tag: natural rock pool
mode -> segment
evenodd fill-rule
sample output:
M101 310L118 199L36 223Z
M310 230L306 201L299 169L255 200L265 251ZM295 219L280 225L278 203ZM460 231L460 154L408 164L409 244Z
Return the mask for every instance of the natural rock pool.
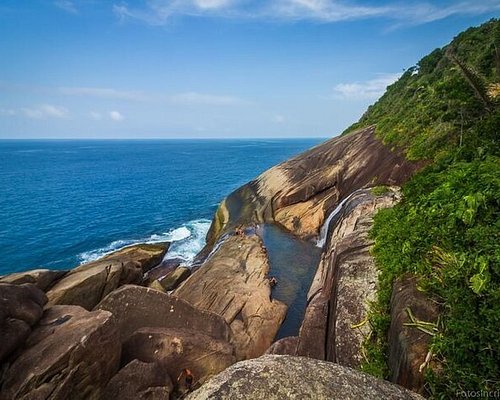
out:
M276 336L276 340L288 336L297 336L302 322L307 304L307 294L320 259L321 251L314 243L301 240L273 224L267 224L258 228L258 234L263 240L268 252L270 267L269 277L276 277L278 284L272 289L272 296L288 305L288 310L286 318Z

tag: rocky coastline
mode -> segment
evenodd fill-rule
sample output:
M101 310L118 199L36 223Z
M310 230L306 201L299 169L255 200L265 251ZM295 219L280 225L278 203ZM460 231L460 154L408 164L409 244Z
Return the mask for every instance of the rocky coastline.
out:
M425 164L410 162L399 152L384 145L375 135L374 126L343 136L337 137L272 168L227 196L218 208L208 235L206 246L191 267L178 262L162 262L170 244L144 244L131 246L69 271L34 270L0 277L0 362L1 368L0 399L178 399L221 399L266 398L272 399L371 398L420 399L429 343L428 337L409 327L407 309L423 321L437 319L437 309L416 290L417 283L410 275L394 285L389 354L392 383L374 378L357 371L363 358L362 342L371 335L366 312L377 291L378 274L370 250L373 243L369 236L375 211L398 203L401 195L398 188ZM313 242L322 248L319 264L308 266L316 271L309 289L301 327L295 336L274 340L287 314L288 305L274 297L268 250L259 232L270 223L303 240Z

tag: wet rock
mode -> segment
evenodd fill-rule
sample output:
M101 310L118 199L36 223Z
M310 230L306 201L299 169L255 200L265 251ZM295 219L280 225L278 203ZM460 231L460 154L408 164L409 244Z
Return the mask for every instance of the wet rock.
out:
M7 283L18 284L31 283L38 287L40 290L45 291L57 280L59 279L67 273L67 271L62 271L43 269L36 269L23 272L9 274L0 278L0 283Z
M173 390L173 384L168 374L165 369L156 363L148 363L142 362L136 359L130 362L111 378L104 391L103 399L136 400L168 400Z
M110 313L103 311L89 312L78 306L54 306L47 309L37 326L27 340L22 351L5 373L1 393L2 399L49 399L53 400L74 399L99 399L107 382L118 370L120 357L120 344L118 331Z
M162 366L172 379L176 380L185 368L189 369L194 377L194 384L201 384L209 377L220 372L235 362L234 350L232 345L227 341L219 340L193 330L161 328L143 328L136 331L123 345L123 355L122 360L126 362L132 359L138 359L145 362L155 362Z
M298 236L307 237L317 235L328 214L344 199L351 193L368 185L402 185L423 163L413 163L406 160L404 155L393 151L375 137L375 127L369 127L347 135L331 139L266 171L254 180L234 191L220 204L207 237L208 248L212 246L224 234L241 225L247 226L252 223L277 222Z
M231 327L232 339L238 359L252 358L263 354L270 346L286 314L286 305L272 298L268 277L269 265L266 252L259 236L237 235L226 239L214 254L173 293L197 308L213 312L223 317Z
M256 359L239 362L209 380L200 388L188 396L188 400L202 400L210 399L225 400L256 399L279 400L301 400L305 399L328 400L388 399L393 400L424 399L419 395L386 381L380 380L363 373L333 363L302 357L267 355Z
M432 336L413 326L404 325L412 322L409 314L420 321L436 323L439 313L439 306L417 288L417 277L408 274L394 282L391 302L391 323L389 331L389 358L390 380L417 392L423 392L424 376L427 365L426 360Z
M188 267L178 267L167 275L159 280L159 281L165 290L168 291L174 290L176 288L191 275L191 271Z
M158 280L163 277L164 277L181 265L185 261L179 258L175 258L177 259L172 259L164 260L157 266L148 271L145 275L144 280L144 284L147 285L153 281Z
M112 313L117 320L121 334L122 341L127 340L131 334L143 327L156 327L189 329L203 333L216 339L229 341L230 333L230 328L223 318L211 312L197 309L185 301L173 296L148 288L132 285L125 285L111 293L98 304L95 309L106 310Z
M144 272L161 261L168 248L168 244L141 244L122 249L98 260L75 268L55 284L47 293L49 300L49 305L59 304L78 305L90 310L104 297L119 286L129 283L140 283Z
M31 332L31 328L42 316L43 312L43 308L47 301L46 295L38 288L32 284L16 284L0 283L0 363L25 341Z

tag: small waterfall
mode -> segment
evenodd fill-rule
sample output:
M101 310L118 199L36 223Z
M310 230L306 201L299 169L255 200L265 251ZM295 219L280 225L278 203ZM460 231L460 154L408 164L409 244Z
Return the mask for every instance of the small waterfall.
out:
M325 244L328 234L330 224L332 220L341 210L344 205L351 197L363 189L359 189L354 191L338 204L338 205L329 215L322 226L320 230L320 234L317 240L316 245L318 247L323 248Z

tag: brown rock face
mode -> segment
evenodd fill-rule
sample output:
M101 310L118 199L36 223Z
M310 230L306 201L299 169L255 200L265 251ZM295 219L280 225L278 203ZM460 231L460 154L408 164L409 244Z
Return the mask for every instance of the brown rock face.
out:
M110 380L105 389L102 399L137 400L168 400L173 389L173 385L171 380L165 369L155 363L145 363L138 360L133 360L124 367Z
M319 229L332 209L352 192L368 185L399 185L407 180L422 164L407 162L403 156L393 152L379 141L374 135L375 127L370 127L348 135L334 138L270 169L229 195L220 205L210 229L207 242L211 247L221 235L239 225L248 225L254 222L278 222L298 236L309 237L318 234Z
M369 302L375 299L377 284L377 271L370 250L373 243L368 237L374 215L378 209L391 206L397 201L399 193L391 191L381 196L373 196L369 190L360 190L351 196L331 221L321 260L308 295L308 304L299 334L296 355L304 356L331 361L350 367L358 367L362 360L361 347L364 340L370 332L370 328L366 321Z
M413 276L407 275L394 282L391 303L391 325L389 331L389 368L391 373L390 380L417 392L422 392L424 382L425 362L432 336L420 330L416 327L404 325L411 322L409 311L417 320L434 323L438 320L439 310L437 304L430 299L423 293L417 289L417 279Z
M45 294L33 284L23 284L19 285L3 283L0 283L0 364L10 354L24 342L31 332L31 327L42 317L43 311L43 307L47 301Z
M120 357L120 344L118 331L110 313L102 311L89 312L78 306L55 306L47 309L43 317L26 342L23 351L5 373L1 393L1 399L49 399L53 400L74 399L100 399L103 389L107 382L118 369Z
M44 269L37 269L29 271L9 274L0 278L0 283L7 283L18 284L31 283L33 284L43 291L45 291L58 279L59 279L67 273L67 271L60 271Z
M197 308L213 312L223 317L231 327L232 339L238 359L253 358L263 354L271 344L285 316L287 308L285 304L271 298L271 290L268 278L269 267L266 252L258 235L244 236L235 235L226 239L215 253L174 292L176 296L188 302Z
M172 379L176 380L185 368L189 369L195 378L193 384L201 384L209 377L220 372L234 363L235 359L233 346L229 342L215 339L209 336L192 330L160 328L142 328L137 331L124 343L122 360L126 362L132 359L138 359L145 362L155 362L162 366L164 372L169 374Z
M279 356L266 355L257 359L248 360L237 363L209 380L200 388L188 396L186 400L230 400L253 399L280 400L302 400L306 399L323 400L348 400L371 399L404 400L424 400L421 396L388 382L337 364L303 357Z
M79 266L71 271L54 285L47 293L49 300L49 305L61 304L78 305L90 310L106 295L121 285L129 283L140 283L144 272L161 261L169 245L163 244L156 244L152 245L142 244L125 248L93 262Z
M121 335L121 340L125 341L138 329L146 327L158 327L178 329L189 329L203 333L216 339L229 341L230 329L224 319L211 312L197 309L185 301L153 289L132 285L126 285L110 293L95 309L105 310L111 312L117 321Z

